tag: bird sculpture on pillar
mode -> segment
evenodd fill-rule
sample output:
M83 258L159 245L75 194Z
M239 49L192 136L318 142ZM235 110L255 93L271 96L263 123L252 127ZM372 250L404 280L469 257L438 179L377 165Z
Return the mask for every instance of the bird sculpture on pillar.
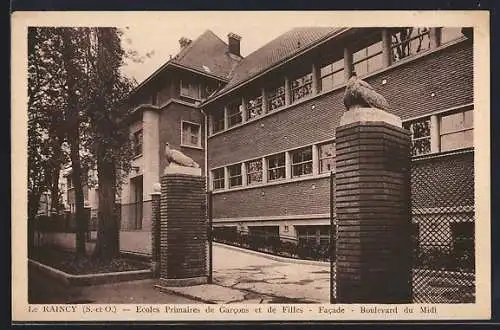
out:
M200 167L198 163L197 163L191 158L187 156L183 153L177 150L173 149L171 149L168 142L167 141L165 148L165 155L167 160L169 164L176 164L180 166L198 168Z
M353 71L350 78L346 84L346 88L343 99L346 109L349 110L356 107L370 107L379 109L384 110L389 110L389 106L387 101L383 96L376 92L372 86L358 77L355 71Z

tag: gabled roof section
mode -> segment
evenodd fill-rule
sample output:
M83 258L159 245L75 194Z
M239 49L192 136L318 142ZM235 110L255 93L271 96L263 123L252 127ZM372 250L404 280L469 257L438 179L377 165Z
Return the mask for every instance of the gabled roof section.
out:
M334 34L342 28L332 27L299 27L288 31L258 49L240 61L231 74L228 84L215 95L219 95L240 83L271 67L301 51L315 43L320 41Z
M224 79L228 79L230 73L242 59L242 58L228 52L228 45L217 36L210 30L206 30L205 32L183 49L182 49L178 55L173 58L172 62L176 63L182 66L190 68L210 74Z
M132 96L146 85L153 79L168 68L173 67L190 70L217 79L228 82L230 71L231 73L242 58L229 53L227 44L218 37L210 30L207 30L183 49L173 58L169 60L143 81L131 92L130 96Z

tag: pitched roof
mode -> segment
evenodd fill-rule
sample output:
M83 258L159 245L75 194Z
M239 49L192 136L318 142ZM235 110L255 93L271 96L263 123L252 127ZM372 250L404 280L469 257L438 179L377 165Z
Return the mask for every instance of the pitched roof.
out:
M152 79L153 79L170 66L179 66L177 67L192 69L201 73L227 81L231 72L242 58L228 52L228 45L218 37L211 30L206 30L205 32L180 51L176 56L165 63L143 81L132 91L130 95L134 94L147 84Z
M228 78L230 73L242 58L228 52L228 45L217 36L210 30L206 30L204 33L179 52L179 54L172 59L172 62L190 68L208 73L224 79Z
M292 56L296 53L313 44L331 35L340 30L340 28L332 27L298 27L284 33L255 51L240 61L231 74L228 84L215 95L223 94L224 92L247 79L284 60Z

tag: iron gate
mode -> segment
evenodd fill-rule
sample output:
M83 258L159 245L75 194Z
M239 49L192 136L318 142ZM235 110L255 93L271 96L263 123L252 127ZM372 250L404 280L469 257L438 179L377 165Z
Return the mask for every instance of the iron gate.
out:
M475 251L474 247L475 237L474 190L474 155L472 150L466 150L432 157L420 157L412 160L411 169L411 194L413 261L412 280L413 302L418 303L475 303Z

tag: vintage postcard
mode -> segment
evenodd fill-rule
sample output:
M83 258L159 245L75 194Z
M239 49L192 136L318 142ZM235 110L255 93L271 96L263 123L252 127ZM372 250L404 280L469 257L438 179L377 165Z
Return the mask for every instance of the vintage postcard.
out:
M486 320L491 317L490 228L489 12L485 11L411 11L195 12L15 12L12 16L12 257L12 321L171 321L234 320L281 321L408 320Z

